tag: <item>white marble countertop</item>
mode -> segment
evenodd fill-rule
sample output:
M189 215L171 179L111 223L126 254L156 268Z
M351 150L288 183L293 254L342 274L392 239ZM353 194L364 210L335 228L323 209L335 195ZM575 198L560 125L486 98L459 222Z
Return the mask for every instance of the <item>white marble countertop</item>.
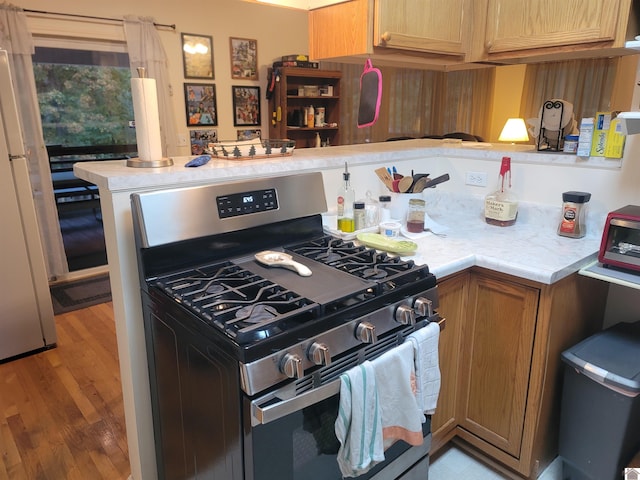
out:
M413 258L418 262L428 264L432 272L441 278L475 265L547 284L552 283L584 267L595 259L599 247L603 218L592 216L586 238L576 239L558 236L556 230L561 208L522 203L517 223L510 227L498 227L486 224L483 218L483 203L481 198L464 197L432 188L424 193L428 206L428 214L437 222L448 227L447 237L443 238L428 234L418 240L419 249ZM293 156L266 159L233 161L213 158L208 164L197 168L185 168L184 164L193 157L174 157L174 166L161 168L127 168L124 161L89 162L76 164L73 171L76 175L112 192L125 192L230 181L240 178L256 176L275 176L293 173L341 168L347 160L350 166L377 164L384 165L410 158L441 155L500 159L505 151L489 145L468 146L458 143L444 143L439 140L413 140L407 141L296 150ZM591 160L572 155L544 154L544 162L573 162L577 165ZM513 157L519 162L540 161L540 155L525 149Z
M74 175L112 191L155 188L185 183L206 183L227 181L249 176L271 176L299 172L325 170L343 167L346 161L351 166L376 164L385 165L404 160L442 156L500 160L504 154L513 155L513 163L556 165L569 165L581 168L620 169L621 159L607 159L600 157L582 157L561 153L537 153L532 146L493 145L485 143L450 140L415 139L413 140L302 149L294 150L293 155L250 160L229 160L213 158L205 165L197 168L185 168L185 164L194 157L173 157L174 166L158 168L127 168L125 160L78 163L74 165Z
M556 229L560 218L560 208L520 203L518 219L514 225L507 227L489 225L484 220L482 199L439 192L435 189L426 193L428 215L433 221L448 228L444 238L427 232L422 238L413 239L420 247L412 258L418 263L426 263L437 278L441 278L473 266L477 266L546 284L551 284L579 270L596 259L600 244L601 232L597 227L603 225L598 215L588 216L587 233L584 238L571 238L557 235Z

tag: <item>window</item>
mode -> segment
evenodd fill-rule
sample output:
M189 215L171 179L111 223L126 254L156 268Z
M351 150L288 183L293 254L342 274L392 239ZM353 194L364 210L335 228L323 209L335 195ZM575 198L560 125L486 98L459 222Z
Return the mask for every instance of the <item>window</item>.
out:
M63 149L75 147L71 152L79 152L78 158L89 155L96 159L119 157L125 152L136 148L133 108L131 99L129 59L127 53L44 47L37 47L33 60L45 143L50 147L57 146Z

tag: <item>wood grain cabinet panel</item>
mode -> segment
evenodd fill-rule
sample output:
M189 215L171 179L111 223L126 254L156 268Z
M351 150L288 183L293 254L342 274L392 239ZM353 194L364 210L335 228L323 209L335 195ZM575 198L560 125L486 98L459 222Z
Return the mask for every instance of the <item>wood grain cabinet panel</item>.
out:
M471 36L472 10L474 3L470 0L450 0L444 9L441 0L352 0L347 2L313 10L309 12L309 50L311 58L319 60L342 60L373 57L377 64L401 64L405 66L430 66L435 68L464 62Z
M631 0L613 0L606 2L599 0L564 0L560 2L552 0L487 0L486 27L484 38L479 38L472 47L476 50L472 60L502 60L519 58L523 61L539 61L538 56L549 56L549 59L570 59L579 52L588 52L597 57L599 51L605 54L608 49L624 47L624 41L634 37L627 32L637 27L635 19L631 14Z
M444 9L441 0L375 0L373 44L378 46L418 51L464 56L466 49L464 33L466 16L465 5L465 0L449 0Z
M475 267L470 271L466 312L462 316L460 351L458 361L458 384L455 402L458 408L454 416L457 424L454 434L500 469L528 478L536 478L558 454L558 431L563 367L561 353L601 328L608 289L608 284L575 273L548 285Z
M458 396L458 374L461 358L460 354L461 332L467 309L468 284L469 274L465 273L442 280L438 285L439 304L438 311L441 316L446 319L445 326L439 338L439 362L441 374L441 387L436 411L432 418L432 437L431 452L435 453L453 437L457 423L456 411L457 407L456 403Z
M469 292L469 314L463 330L463 363L465 367L461 384L462 410L460 425L468 431L486 440L495 446L514 456L518 456L521 445L530 368L539 294L539 290L532 287L503 281L477 274L471 277Z
M564 0L560 3L556 0L489 0L487 23L487 48L490 53L594 42L613 41L616 35L617 17L621 2L617 0L605 2L598 0Z
M631 54L636 52L624 49L625 41L634 39L639 27L637 8L632 8L632 0L564 0L559 2L554 0L448 0L445 4L440 0L353 0L309 11L309 53L316 60L354 61L371 58L379 65L401 65L408 68L448 69L477 68L479 64L494 65Z

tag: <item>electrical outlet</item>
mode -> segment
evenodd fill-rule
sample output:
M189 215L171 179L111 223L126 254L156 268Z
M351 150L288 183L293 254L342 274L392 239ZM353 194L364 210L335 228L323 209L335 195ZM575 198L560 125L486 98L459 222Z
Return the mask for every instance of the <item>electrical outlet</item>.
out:
M182 134L178 134L177 139L177 145L180 146L187 146L187 140L186 135Z
M468 185L484 187L487 186L487 172L466 172L466 176L465 183Z

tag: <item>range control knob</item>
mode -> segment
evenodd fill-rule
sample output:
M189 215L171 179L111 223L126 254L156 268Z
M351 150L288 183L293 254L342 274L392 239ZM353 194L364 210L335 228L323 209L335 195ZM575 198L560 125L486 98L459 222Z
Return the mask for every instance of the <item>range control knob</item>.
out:
M328 346L323 343L314 342L309 348L307 354L308 359L316 365L321 366L328 366L331 362L331 357Z
M425 317L429 317L433 315L433 303L430 299L423 297L418 297L415 301L413 307L418 316Z
M296 354L286 353L282 359L280 365L280 371L284 374L289 378L293 378L298 379L302 377L304 373L302 363L302 359Z
M357 325L355 332L356 338L362 342L372 344L377 341L377 335L375 331L375 326L368 322L362 322Z
M416 321L415 314L413 309L407 305L400 305L396 310L394 315L395 321L403 325L414 325Z

